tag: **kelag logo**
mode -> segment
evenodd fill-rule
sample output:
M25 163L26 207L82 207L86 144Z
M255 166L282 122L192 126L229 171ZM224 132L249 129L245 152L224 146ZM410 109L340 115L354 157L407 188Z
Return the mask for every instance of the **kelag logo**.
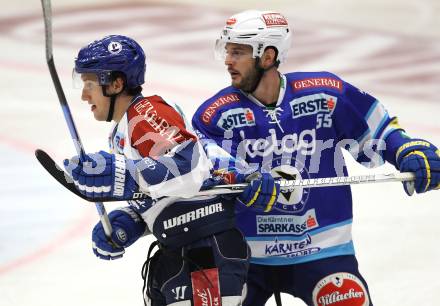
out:
M255 126L255 118L253 113L251 109L247 108L235 108L227 111L222 114L217 124L221 128L225 130L229 130L234 128L246 126Z

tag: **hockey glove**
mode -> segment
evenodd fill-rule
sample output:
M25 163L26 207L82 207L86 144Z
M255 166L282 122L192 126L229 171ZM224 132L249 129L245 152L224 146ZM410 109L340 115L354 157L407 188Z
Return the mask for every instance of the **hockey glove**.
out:
M249 184L244 190L238 197L238 201L242 203L248 207L254 207L265 212L269 212L273 207L277 200L278 196L280 192L280 187L269 173L265 173L261 174L259 172L255 172L251 174L246 176L242 174L238 174L236 178L237 183L248 182Z
M413 172L417 178L412 182L404 182L403 184L406 193L411 196L414 192L421 193L434 189L440 188L440 151L432 144L424 140L415 139L403 145L397 150L396 157L396 163L400 172Z
M110 154L104 151L99 151L101 152L85 155L85 161L79 161L78 155L69 160L64 160L64 165L67 171L72 177L76 186L80 192L90 198L113 197L123 200L131 199L134 193L139 190L138 185L130 173L129 168L134 168L134 162L130 160L127 161L123 155L117 154Z
M125 252L125 248L132 244L145 233L146 227L146 223L142 220L140 216L129 207L123 207L125 208L116 209L109 213L109 219L113 229L111 237L112 242L107 239L101 222L98 222L95 226L92 233L93 251L96 256L102 259L108 260L121 258Z

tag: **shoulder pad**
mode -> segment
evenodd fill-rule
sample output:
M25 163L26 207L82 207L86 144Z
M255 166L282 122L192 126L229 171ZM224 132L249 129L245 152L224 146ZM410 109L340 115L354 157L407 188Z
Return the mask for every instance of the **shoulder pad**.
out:
M220 110L225 109L228 105L240 102L241 96L240 91L230 87L224 89L203 103L199 108L197 112L200 121L207 125L211 123L212 119Z

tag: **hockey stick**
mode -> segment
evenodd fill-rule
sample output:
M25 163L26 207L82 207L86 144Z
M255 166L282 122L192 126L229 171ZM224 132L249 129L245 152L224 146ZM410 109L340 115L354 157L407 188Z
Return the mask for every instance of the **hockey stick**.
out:
M74 183L72 178L60 167L56 163L47 153L42 150L38 149L35 152L35 154L37 159L43 167L47 170L50 175L54 178L62 185L70 191L81 198L87 201L94 202L98 200L102 202L121 201L122 200L111 197L104 197L97 199L91 199L84 195L79 192ZM138 193L134 199L143 199L149 196L143 193Z
M313 179L293 180L286 180L282 179L278 180L282 192L290 191L296 187L310 188L329 187L348 185L374 183L413 181L416 176L412 173L392 173L388 174L379 174L359 175L343 177L317 178ZM109 197L94 199L88 197L80 193L77 189L71 177L58 166L55 162L48 154L41 150L36 150L36 156L41 164L59 183L72 192L83 199L92 202L98 200L103 202L120 201L120 199ZM217 185L208 190L201 191L193 196L201 196L240 193L248 184L231 184L229 185ZM140 200L148 197L148 194L138 192L135 194L131 200Z
M50 73L62 110L78 155L79 155L81 160L84 160L85 152L75 125L60 81L56 70L53 57L52 36L52 21L51 4L50 0L41 0L45 27L45 36L46 58ZM105 233L108 238L111 238L112 228L108 216L103 203L97 202L95 204ZM38 154L37 149L36 154L37 156Z
M394 172L395 173L381 174L357 175L342 177L332 177L322 178L306 179L292 180L278 179L277 181L280 186L281 192L293 191L297 187L310 188L331 187L360 184L394 182L415 181L415 174L408 172L404 173ZM215 186L210 190L207 190L207 194L200 194L205 192L203 191L197 195L204 195L228 193L238 193L243 191L243 190L248 184L244 184L239 184L221 185ZM211 190L214 190L216 191L211 193ZM229 192L225 192L225 190L229 190ZM222 191L221 193L217 191Z

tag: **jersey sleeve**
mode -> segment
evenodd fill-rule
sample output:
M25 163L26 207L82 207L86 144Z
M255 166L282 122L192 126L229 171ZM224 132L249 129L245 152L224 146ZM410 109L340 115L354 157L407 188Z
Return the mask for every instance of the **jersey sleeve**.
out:
M143 159L134 162L135 175L140 187L141 191L148 192L154 198L166 196L190 197L198 192L204 180L209 177L209 172L211 165L204 152L202 146L195 135L187 129L184 119L178 111L157 96L153 96L141 100L128 109L128 123L129 134L133 148L137 150Z
M204 119L203 112L200 108L192 118L192 127L199 139L207 156L211 162L214 171L231 171L241 173L245 173L253 171L244 159L236 157L237 146L235 142L228 139L228 138L233 137L215 124L215 117L208 121Z
M391 150L387 146L386 140L393 132L403 130L399 125L396 117L391 117L383 105L374 97L366 93L347 83L344 83L344 92L341 98L342 102L336 109L335 114L335 126L338 137L338 144L346 148L357 161L367 167L375 167L383 164L387 156L387 150Z
M179 144L185 141L190 140L196 141L196 136L189 132L186 127L184 120L181 115L173 107L169 105L158 96L154 96L143 99L128 109L129 130L129 134L131 138L131 145L144 157L152 157L161 156Z

